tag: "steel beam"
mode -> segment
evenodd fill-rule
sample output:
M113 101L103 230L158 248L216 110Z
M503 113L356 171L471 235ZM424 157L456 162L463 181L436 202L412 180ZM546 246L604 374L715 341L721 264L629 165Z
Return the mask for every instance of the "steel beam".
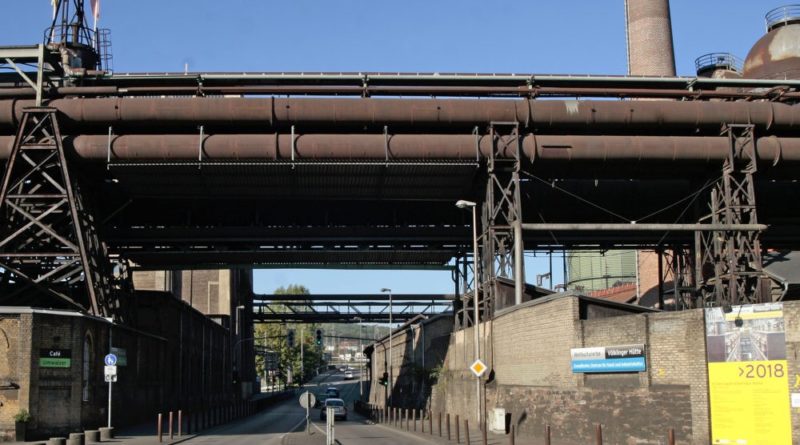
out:
M0 297L6 304L38 304L42 294L54 297L69 306L87 310L98 316L118 315L122 320L122 303L112 295L113 285L107 265L108 259L96 233L96 228L91 216L83 207L82 196L70 175L55 109L38 107L25 110L0 189L0 207L3 217L0 227L0 281L4 284Z
M640 224L634 223L627 224L621 223L523 223L521 229L532 231L550 231L554 232L565 231L617 231L670 232L674 231L691 232L702 231L706 232L715 231L761 231L765 230L769 227L764 224L726 224L716 223L679 224L657 223L644 223Z
M257 294L253 295L254 302L264 301L269 302L292 301L300 301L309 300L317 302L334 301L374 301L384 302L389 300L388 295L383 292L378 294L319 294L297 295L275 294ZM393 294L392 300L396 302L419 301L423 302L438 301L454 301L454 295L438 294Z
M770 301L770 296L767 279L763 272L761 245L761 228L730 230L722 229L709 232L696 232L696 253L698 260L696 264L699 290L705 303L726 306ZM722 177L712 190L709 207L710 213L701 219L715 225L728 226L757 226L758 222L754 181L754 175L757 171L757 157L755 127L751 125L726 125L723 132L729 143L728 153L722 169Z

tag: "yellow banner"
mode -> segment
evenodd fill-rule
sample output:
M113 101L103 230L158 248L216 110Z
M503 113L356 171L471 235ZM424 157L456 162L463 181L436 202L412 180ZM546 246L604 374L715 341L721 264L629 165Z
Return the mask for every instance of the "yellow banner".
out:
M788 369L786 359L765 361L717 362L708 364L711 413L712 444L751 445L792 445L791 432L790 401L788 391Z

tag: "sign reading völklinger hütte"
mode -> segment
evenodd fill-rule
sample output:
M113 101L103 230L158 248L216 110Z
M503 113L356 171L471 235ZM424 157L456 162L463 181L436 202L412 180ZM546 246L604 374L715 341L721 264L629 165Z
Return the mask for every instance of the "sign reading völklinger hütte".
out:
M572 369L572 373L603 373L626 372L638 372L646 370L645 349L643 344L633 344L631 345L625 345L598 347L580 348L571 349Z

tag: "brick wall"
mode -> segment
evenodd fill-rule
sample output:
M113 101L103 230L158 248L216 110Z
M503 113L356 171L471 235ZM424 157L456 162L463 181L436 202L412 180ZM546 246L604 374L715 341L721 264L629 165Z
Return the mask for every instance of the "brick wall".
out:
M584 443L593 437L595 424L603 424L606 443L663 444L669 429L674 427L679 444L705 444L708 440L707 393L703 317L701 310L680 312L622 315L622 311L584 311L582 321L578 298L564 297L542 302L531 302L503 312L483 328L494 345L494 353L486 352L494 363L494 375L486 379L485 393L487 413L496 407L506 408L520 435L541 438L546 424L550 425L554 440L566 443ZM476 406L475 378L465 369L465 364L472 361L472 330L452 333L444 374L432 393L432 409L475 420ZM598 375L571 373L570 349L576 347L607 346L632 343L647 344L648 372Z
M35 440L105 426L107 413L108 385L104 381L102 359L109 350L109 323L104 320L69 311L34 310L29 308L3 308L0 318L0 440L13 438L14 429L13 416L23 407L33 415L28 432ZM114 425L119 426L151 421L156 413L180 408L188 412L234 400L235 392L232 383L229 331L166 293L139 294L139 318L143 331L116 325L112 328L113 345L127 351L127 365L118 367L118 382L113 385ZM42 349L65 349L71 351L71 362L68 368L41 368L39 361ZM84 372L89 374L84 386ZM83 355L86 342L88 355Z
M427 408L430 400L431 382L429 378L431 371L442 367L445 355L449 349L449 341L453 326L453 318L448 316L439 316L404 327L393 333L391 346L392 366L392 381L387 388L378 383L384 372L388 372L389 342L388 337L377 343L372 345L369 353L370 365L370 384L369 403L383 407L385 398L389 398L392 406L411 408Z
M481 330L491 340L482 346L485 356L494 367L494 374L486 377L484 393L488 414L495 407L506 408L520 436L540 439L546 425L550 425L555 443L575 444L592 442L596 423L603 425L605 443L622 444L664 444L670 428L675 430L677 444L707 444L710 436L704 317L702 310L622 315L620 311L581 310L576 298L567 296L537 303L527 303L499 313L493 321L482 325ZM436 414L440 412L475 421L477 401L475 379L466 369L473 359L472 344L473 330L467 329L454 332L449 336L442 374L432 389L426 406ZM645 344L648 371L639 373L597 374L572 374L570 364L570 348L630 344ZM799 392L800 371L800 302L791 301L784 304L790 392ZM800 410L792 409L793 441L800 444ZM371 401L379 405L384 401L372 394ZM371 387L384 389L374 379ZM399 336L395 341L404 344Z
M19 410L22 402L27 399L28 381L28 375L21 373L22 358L26 355L19 340L21 333L21 321L19 315L0 318L0 425L13 425L13 417ZM0 441L13 439L0 426Z

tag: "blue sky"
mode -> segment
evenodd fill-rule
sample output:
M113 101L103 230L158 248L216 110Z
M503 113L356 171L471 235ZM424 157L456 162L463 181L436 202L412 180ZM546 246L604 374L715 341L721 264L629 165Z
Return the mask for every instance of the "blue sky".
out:
M392 2L376 0L225 0L102 0L101 27L111 27L115 72L155 72L182 71L187 63L191 71L359 71L625 74L626 66L623 0L409 0ZM786 4L789 0L672 0L671 5L678 75L694 75L694 58L708 52L725 51L744 58L752 45L764 32L764 15L769 9ZM265 270L256 273L256 292L268 292L289 284L303 284L316 293L371 293L388 286L398 293L452 293L450 272L426 272ZM38 44L50 20L50 0L5 1L0 12L0 45ZM527 279L534 282L536 274L546 272L547 260L528 261ZM560 259L554 259L554 269L560 272ZM555 283L561 283L560 273L556 274Z

